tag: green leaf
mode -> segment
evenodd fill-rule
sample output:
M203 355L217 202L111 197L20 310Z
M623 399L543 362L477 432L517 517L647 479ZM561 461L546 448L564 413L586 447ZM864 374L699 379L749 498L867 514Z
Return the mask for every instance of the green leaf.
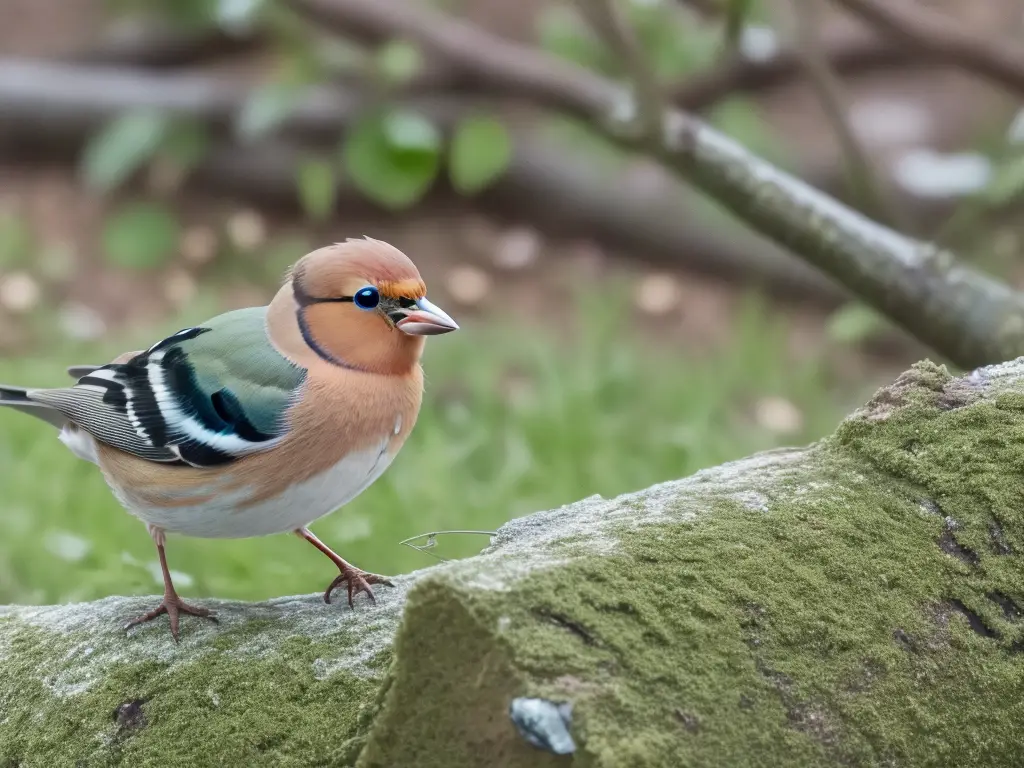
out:
M330 162L321 158L305 158L300 162L297 173L297 182L299 194L304 210L313 220L324 220L334 209L336 198L336 181L334 168Z
M346 40L335 38L328 38L315 43L311 49L316 61L316 67L318 74L323 72L337 74L364 74L367 66L367 54L362 48ZM308 48L308 39L306 43Z
M374 115L360 119L346 138L342 148L342 158L346 169L356 187L368 197L383 206L392 209L404 208L417 202L429 188L438 171L440 160L441 136L435 127L420 115L406 111L395 111L380 115Z
M545 6L537 18L538 36L542 48L547 51L572 62L588 68L604 72L614 60L605 47L591 32L590 28L573 8L555 4Z
M399 40L394 40L385 44L376 52L375 65L378 72L387 84L395 86L405 84L412 80L421 70L423 65L423 58L419 49L410 42Z
M252 140L262 137L274 130L292 114L301 96L301 88L292 83L277 82L263 85L255 89L243 107L237 126L238 135L244 140Z
M417 113L404 110L397 110L388 113L383 120L383 127L388 144L396 151L405 154L435 154L439 152L442 144L440 132L432 123Z
M180 225L175 216L167 207L144 202L125 205L108 217L103 228L101 238L104 252L108 261L117 266L143 270L156 268L164 265L177 249Z
M208 129L202 122L192 119L176 120L170 127L160 149L161 156L166 158L180 168L187 171L193 168L203 160L210 146L210 137Z
M12 268L30 264L36 249L32 230L23 218L11 213L0 213L0 269Z
M857 343L865 340L875 335L884 329L887 324L886 320L871 307L857 302L851 302L838 309L829 317L826 327L826 334L830 340L841 343Z
M126 113L112 120L91 139L85 149L82 160L82 171L87 185L106 192L117 188L150 159L159 147L168 129L169 119L167 115L155 109L142 109Z
M451 143L449 158L449 174L455 190L467 195L480 191L500 176L511 160L512 148L508 132L500 121L492 117L476 116L462 121L457 127Z
M1001 162L993 164L994 175L983 192L983 197L988 204L995 206L1003 206L1020 197L1024 192L1024 154L1006 159Z

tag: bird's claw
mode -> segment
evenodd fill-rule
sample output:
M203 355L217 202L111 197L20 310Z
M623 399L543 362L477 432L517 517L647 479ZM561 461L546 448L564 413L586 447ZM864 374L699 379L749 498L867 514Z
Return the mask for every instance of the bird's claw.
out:
M175 594L165 595L160 606L136 618L124 626L125 631L135 626L145 623L165 614L169 616L171 633L175 642L179 642L179 618L181 613L208 619L218 624L218 619L209 609L193 606L185 602Z
M370 584L381 584L387 586L395 586L392 582L383 576L362 571L360 569L349 566L348 568L342 568L338 576L334 579L326 590L323 597L326 604L331 604L331 593L342 584L346 585L349 606L354 608L354 597L361 592L366 593L371 602L375 602L375 596Z

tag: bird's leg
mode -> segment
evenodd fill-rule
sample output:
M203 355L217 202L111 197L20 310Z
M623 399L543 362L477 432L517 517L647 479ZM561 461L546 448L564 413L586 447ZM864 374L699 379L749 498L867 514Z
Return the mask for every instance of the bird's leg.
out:
M295 534L309 542L333 561L341 572L331 583L324 593L324 601L329 604L333 590L342 584L346 584L349 606L354 607L353 598L360 592L365 592L372 602L376 600L370 584L382 584L388 586L394 586L386 577L362 571L348 563L317 538L311 531L304 527L294 530Z
M184 602L177 594L172 581L165 554L165 532L160 528L151 525L147 528L157 547L164 583L164 595L160 606L142 615L125 625L125 630L137 625L150 621L164 614L168 615L170 622L170 629L176 643L179 639L179 617L181 613L207 618L217 623L217 620L209 609L192 606Z

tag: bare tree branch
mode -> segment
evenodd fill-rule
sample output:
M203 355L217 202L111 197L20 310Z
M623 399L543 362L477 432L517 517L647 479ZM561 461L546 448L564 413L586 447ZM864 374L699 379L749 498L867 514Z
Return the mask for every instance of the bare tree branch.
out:
M899 225L899 213L892 201L888 200L871 157L861 144L848 120L848 109L842 85L834 74L819 40L820 0L790 0L791 18L798 45L797 52L805 72L826 117L829 121L841 147L848 180L861 209L885 223Z
M667 111L658 141L639 141L616 130L615 108L627 95L602 77L532 49L497 38L473 26L419 6L390 0L289 0L294 9L345 34L368 34L377 38L395 36L410 39L487 84L494 93L521 97L584 119L624 146L644 151L711 196L754 229L807 260L898 323L918 339L959 365L969 367L1024 355L1024 299L1005 284L957 262L954 255L899 234L867 218L751 154L735 142L685 112Z
M669 96L678 107L692 111L702 111L713 106L719 101L738 92L757 92L785 85L799 78L803 72L799 54L794 48L784 48L765 60L755 60L739 55L731 57L707 71L695 74L668 88ZM914 66L916 62L908 50L871 35L826 34L820 43L831 69L837 73L846 75L863 74L878 70Z
M118 29L90 45L60 58L65 61L83 64L141 66L149 68L170 68L201 63L230 56L253 52L266 42L266 36L259 31L229 35L219 29L185 30L162 24L142 23Z
M650 137L659 135L666 103L657 79L626 21L622 19L614 3L610 0L579 0L577 4L589 24L594 30L624 62L634 92L635 122L643 135ZM627 119L634 117L630 114Z
M333 148L369 102L345 88L310 88L273 138L242 144L232 139L232 128L251 91L240 84L198 75L173 75L0 58L0 160L25 162L40 158L73 162L89 137L106 122L126 110L150 108L199 119L219 133L220 141L188 180L192 187L272 206L300 207L294 172L303 151ZM761 288L778 297L834 307L848 295L811 268L757 236L741 231L715 233L693 213L694 195L667 172L622 175L601 167L587 154L523 129L512 131L512 164L493 185L469 202L440 180L425 204L474 204L501 220L530 224L552 236L589 238L608 247L627 250L643 263L661 267L682 267ZM478 102L457 96L423 94L403 99L402 104L429 117L444 129L478 106ZM335 190L341 210L373 208L343 177Z
M1019 96L1024 96L1024 46L1016 46L1009 42L978 33L925 7L892 0L836 0L837 3L872 26L895 40L937 60L950 63L994 81Z

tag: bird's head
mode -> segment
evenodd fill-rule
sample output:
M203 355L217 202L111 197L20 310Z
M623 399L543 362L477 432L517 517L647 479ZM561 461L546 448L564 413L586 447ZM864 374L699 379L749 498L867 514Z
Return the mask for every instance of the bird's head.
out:
M426 287L416 267L406 255L390 244L365 237L325 247L303 256L293 267L288 280L271 305L268 320L272 340L289 356L304 365L310 353L333 364L382 373L402 373L419 363L425 336L448 333L459 329L454 320L426 298Z

